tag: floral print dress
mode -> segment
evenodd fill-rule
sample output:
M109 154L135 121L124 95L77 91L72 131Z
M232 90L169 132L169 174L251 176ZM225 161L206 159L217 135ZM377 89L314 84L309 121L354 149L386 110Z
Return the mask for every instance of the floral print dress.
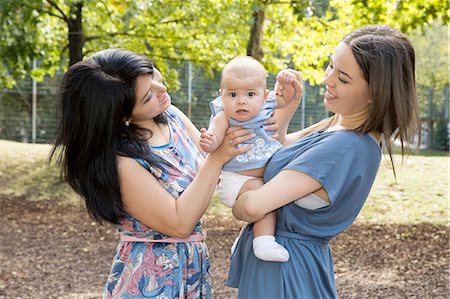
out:
M161 242L161 240L170 237L155 231L141 223L130 215L126 215L116 227L122 236L158 240L158 242L139 242L121 241L116 250L110 274L104 289L103 298L212 298L209 253L205 242ZM189 135L184 125L171 106L166 112L171 134L170 142L164 146L152 147L152 151L170 163L175 169L170 168L166 165L161 165L159 169L149 168L143 161L137 160L154 175L165 189L177 199L191 182L195 176L198 168L203 159ZM200 220L195 227L193 235L202 234L202 224Z

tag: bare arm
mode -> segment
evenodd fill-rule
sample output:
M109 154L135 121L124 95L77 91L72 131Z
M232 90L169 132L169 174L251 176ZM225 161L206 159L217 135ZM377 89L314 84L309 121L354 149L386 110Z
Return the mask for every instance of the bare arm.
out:
M283 144L283 145L287 145L286 140L289 123L298 107L300 101L296 102L292 102L288 105L287 106L280 109L276 109L273 116L276 121L278 128L279 142Z
M118 169L120 186L125 210L148 227L173 237L183 238L189 236L197 222L202 216L206 210L214 192L222 166L235 155L242 153L249 149L249 145L241 148L237 149L232 145L224 142L216 152L209 154L193 180L177 200L163 188L153 175L132 158L124 157L118 157ZM249 139L249 135L236 138L236 142L240 142Z
M301 172L293 170L283 170L259 189L246 192L239 197L234 206L232 211L234 216L239 219L249 222L254 222L262 218L267 213L316 191L322 188L321 184L313 178Z
M224 112L220 111L217 115L214 116L209 125L208 130L201 129L200 142L200 146L204 151L209 153L215 151L222 142L224 138L226 130L229 128L229 122L228 118Z
M277 98L277 109L275 109L274 114L271 118L267 120L265 128L268 131L273 131L274 133L270 137L276 139L286 146L285 140L289 123L293 115L300 104L303 88L302 78L300 73L296 71L288 69L280 72L277 76L277 81L274 88ZM292 76L295 76L295 80L292 80ZM289 76L285 76L286 72ZM291 137L292 141L293 137Z
M301 74L298 72L290 69L280 72L277 76L277 82L275 86L275 91L277 95L278 108L275 110L273 118L274 118L277 125L278 133L278 140L284 145L285 140L289 123L300 103L303 90L303 84ZM294 75L295 79L292 78Z

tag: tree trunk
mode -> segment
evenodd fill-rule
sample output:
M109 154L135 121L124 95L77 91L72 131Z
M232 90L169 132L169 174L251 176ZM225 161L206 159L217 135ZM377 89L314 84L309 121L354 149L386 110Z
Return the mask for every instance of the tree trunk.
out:
M247 48L247 55L251 56L261 62L263 55L262 43L263 33L263 28L265 17L266 3L258 3L253 13L253 21Z
M429 87L427 96L428 100L428 106L427 125L427 149L432 149L433 147L433 98L433 89Z
M82 60L83 56L82 50L84 43L84 37L82 23L82 12L83 2L81 1L71 5L70 10L70 18L68 23L69 31L68 35L69 43L69 67L77 62Z

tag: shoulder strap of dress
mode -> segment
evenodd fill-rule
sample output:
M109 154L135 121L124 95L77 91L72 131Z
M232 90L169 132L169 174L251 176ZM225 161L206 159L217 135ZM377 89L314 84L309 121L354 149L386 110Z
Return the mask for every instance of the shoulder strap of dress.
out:
M135 160L139 163L146 169L149 171L150 171L150 166L144 159L140 158L135 158Z
M177 113L175 109L174 109L172 105L171 105L165 112L169 119L169 123L171 119L172 120L173 120L184 129L186 129L186 127L183 121Z

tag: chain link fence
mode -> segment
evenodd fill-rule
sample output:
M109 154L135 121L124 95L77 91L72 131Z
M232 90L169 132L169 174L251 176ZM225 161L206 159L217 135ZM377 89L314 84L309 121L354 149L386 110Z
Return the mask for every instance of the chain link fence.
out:
M6 89L0 90L0 138L3 139L23 142L52 143L55 137L57 122L57 93L62 74L59 74L52 78L47 78L42 82L36 84L34 91L32 78L25 79L12 89ZM220 73L215 73L213 77L208 77L202 69L194 68L189 71L189 63L179 69L180 88L173 92L169 90L172 99L172 103L188 115L195 125L199 128L208 126L210 115L209 102L218 96ZM323 92L320 87L312 87L305 83L305 91L302 105L294 115L289 126L289 131L298 130L315 122L327 116L327 112L322 106ZM274 74L270 74L266 82L269 89L273 88L275 81Z
M59 74L52 78L47 78L33 87L33 81L29 78L23 81L13 88L0 90L0 139L12 140L21 142L52 143L55 137L57 122L57 93L62 74ZM220 72L215 73L212 77L206 76L204 69L192 67L186 62L182 67L178 69L180 84L180 89L173 91L169 90L172 99L172 103L186 113L198 128L207 127L210 119L210 113L209 102L219 95ZM448 87L446 88L444 109L439 106L434 107L432 98L428 95L426 100L429 105L428 109L430 112L423 116L422 147L444 150L448 150L450 129L448 122ZM330 115L323 105L323 96L324 90L323 86L311 86L305 81L302 103L291 120L288 131L290 132L302 129ZM275 82L275 74L269 74L267 81L268 88L272 89Z

